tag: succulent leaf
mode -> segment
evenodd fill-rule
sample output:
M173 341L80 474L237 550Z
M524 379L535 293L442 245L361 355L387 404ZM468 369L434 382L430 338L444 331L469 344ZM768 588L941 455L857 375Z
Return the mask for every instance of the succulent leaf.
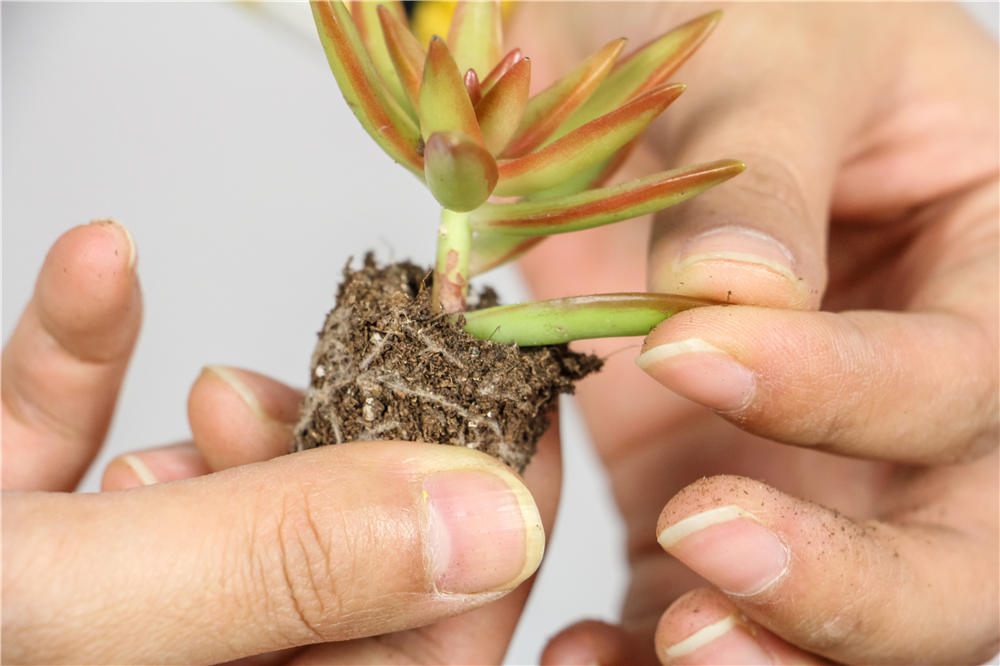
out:
M501 10L499 0L470 0L457 3L448 34L448 43L454 51L454 57L462 72L472 68L478 74L487 72L501 58L502 39Z
M588 99L611 69L616 59L624 47L626 40L621 38L611 41L569 73L529 100L517 134L505 151L503 157L516 157L526 154L544 143L574 111Z
M435 36L430 42L420 89L419 106L420 130L425 141L429 141L430 136L437 132L459 132L474 140L485 148L476 115L464 83L463 78L444 40Z
M386 48L402 88L415 112L418 107L420 86L426 55L424 50L403 21L392 12L380 5L377 10Z
M424 152L425 180L434 197L445 209L462 212L474 209L483 204L493 191L498 179L497 165L492 155L478 142L460 132L452 131L434 132L427 141Z
M468 69L463 78L467 93L474 107L482 99L482 92L481 85L475 70L473 69Z
M314 0L311 5L321 42L336 80L345 99L364 128L388 155L418 175L423 177L423 161L417 150L421 138L419 128L386 89L379 76L347 9L340 0Z
M639 293L617 293L563 298L488 308L464 313L466 331L478 338L491 340L502 344L515 343L520 346L533 346L559 344L581 339L644 335L663 320L681 311L697 307L718 304L713 302L679 295Z
M535 152L512 160L501 161L499 165L499 181L495 193L500 196L515 196L528 194L553 187L590 166L603 161L642 132L686 87L682 84L667 84L653 89L615 110L578 128L571 133Z
M519 48L515 48L506 54L502 60L493 68L485 78L481 78L481 88L484 95L519 61L524 58L523 54Z
M486 147L494 155L499 154L509 142L517 130L528 100L530 85L530 59L521 59L511 67L476 105L475 110Z
M471 277L481 274L518 258L541 242L546 237L540 236L528 238L490 232L485 230L476 230L473 235L470 253L469 273Z
M567 122L558 130L556 136L561 136L594 119L609 112L646 91L664 83L675 70L694 53L720 20L722 12L717 10L697 18L640 47L637 51L626 56L603 81L591 98L571 116Z
M578 231L629 219L675 205L742 172L745 168L744 163L734 160L723 160L659 173L618 185L558 198L510 203L487 203L472 213L470 219L474 228L487 230L496 233L528 237Z
M392 60L386 44L380 19L378 15L380 10L390 12L399 19L405 20L405 13L400 2L388 2L384 4L359 0L353 0L350 4L351 14L364 44L382 81L399 105L416 121L415 108L411 104L395 71Z

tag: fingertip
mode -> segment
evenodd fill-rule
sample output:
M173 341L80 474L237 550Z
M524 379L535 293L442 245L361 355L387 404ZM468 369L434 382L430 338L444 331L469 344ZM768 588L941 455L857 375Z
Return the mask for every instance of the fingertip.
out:
M67 350L84 360L103 361L121 355L123 347L130 348L138 330L141 306L135 271L136 246L130 234L122 225L109 219L74 227L65 233L54 243L45 260L36 285L35 306L43 326Z
M292 426L297 419L301 396L300 392L261 374L247 370L222 366L206 366L195 381L188 398L188 415L195 441L211 468L215 470L266 460L288 452L292 435Z
M158 448L137 451L114 458L106 468L102 480L101 491L121 490L198 477L212 472L197 449L192 443L183 443Z
M596 620L584 620L564 629L550 639L543 651L540 663L544 666L610 665L636 662L632 638L622 627Z
M690 236L676 234L663 238L654 244L651 252L648 285L651 292L674 293L724 302L796 309L813 309L819 305L819 291L802 275L803 270L792 251L783 243L766 232L746 226L729 224L710 228Z
M700 588L689 592L674 602L661 617L656 629L655 640L657 654L663 664L818 664L827 662L788 643L749 619L733 604L717 591L706 588Z

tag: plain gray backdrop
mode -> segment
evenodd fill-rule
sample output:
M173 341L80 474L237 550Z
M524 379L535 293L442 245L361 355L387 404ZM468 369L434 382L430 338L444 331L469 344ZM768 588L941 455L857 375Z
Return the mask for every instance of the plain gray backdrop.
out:
M329 71L304 4L284 4L256 10L233 4L35 4L6 2L2 7L2 116L3 199L2 260L3 334L6 341L31 293L34 277L51 243L69 226L109 216L129 226L139 247L139 268L145 299L145 323L106 447L81 490L98 490L100 469L116 454L188 438L185 395L204 364L229 364L255 369L294 385L305 385L312 346L345 261L373 247L383 259L412 258L424 264L432 255L438 208L422 186L374 145L348 110ZM579 618L615 619L627 580L621 527L572 400L562 406L566 474L562 508L541 575L507 658L509 663L535 663L548 636ZM514 271L501 270L490 276L508 303L527 296ZM997 4L990 2L965 5L996 34Z

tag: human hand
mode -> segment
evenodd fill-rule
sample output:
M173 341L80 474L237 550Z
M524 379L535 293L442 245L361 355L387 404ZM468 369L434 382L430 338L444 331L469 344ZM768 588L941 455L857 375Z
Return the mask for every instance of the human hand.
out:
M269 459L287 450L291 430L281 422L295 417L298 394L253 372L221 369L207 370L194 386L189 404L195 442L116 459L105 475L104 490L174 479L185 480L98 494L67 494L87 469L101 444L139 328L141 307L132 240L120 225L106 222L74 228L56 241L40 273L34 296L3 353L3 659L5 663L208 663L271 652L254 663L484 663L501 659L529 588L520 584L538 566L544 539L542 524L551 526L559 484L558 434L551 430L524 476L541 506L542 517L525 485L509 469L483 454L462 448L399 442L353 443Z
M666 321L647 338L641 363L652 377L687 399L666 395L637 371L617 340L591 345L610 357L602 374L582 384L577 392L626 524L632 578L620 626L583 622L555 637L543 656L544 663L707 663L868 662L925 663L985 661L997 651L997 169L998 121L996 45L957 7L938 5L737 5L729 6L717 30L677 77L691 85L650 136L637 173L724 157L744 159L749 169L735 180L657 216L652 231L636 222L551 239L527 256L523 266L539 297L642 288L713 298L735 305L689 310ZM638 42L715 7L647 5L578 7L570 17L558 6L530 5L517 14L520 45L555 73L600 43L610 26ZM648 245L648 269L636 263Z

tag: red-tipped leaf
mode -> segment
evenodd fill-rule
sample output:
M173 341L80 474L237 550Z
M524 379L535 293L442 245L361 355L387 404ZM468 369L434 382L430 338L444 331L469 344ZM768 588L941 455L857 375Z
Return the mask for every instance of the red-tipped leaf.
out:
M472 68L478 74L487 72L501 58L502 40L501 14L499 0L471 0L457 2L448 35L448 42L462 72Z
M575 69L529 100L517 134L505 151L504 157L516 157L526 154L544 143L574 111L588 99L611 69L616 59L624 47L626 40L622 38L611 41L582 63Z
M519 196L551 188L589 167L608 158L643 131L686 87L682 84L669 84L653 89L618 109L584 125L573 132L535 152L513 160L501 161L499 165L499 181L495 193L500 196Z
M463 78L444 40L435 36L430 42L420 89L419 106L420 128L425 142L435 132L459 132L476 141L485 147L474 109L468 95Z
M404 22L391 11L379 5L377 10L387 50L402 88L414 110L418 108L420 86L426 55L422 47Z
M314 0L311 5L321 42L336 80L345 99L369 135L395 160L422 177L423 173L423 161L417 150L420 140L419 128L385 88L366 50L348 11L340 0Z
M350 5L351 14L364 44L382 81L398 103L412 118L416 119L415 109L410 102L395 71L383 34L382 26L378 14L380 10L390 12L400 19L405 20L405 13L400 2L377 3L361 0L354 0Z
M639 95L667 81L668 77L695 52L720 20L722 11L714 11L690 21L651 41L624 57L604 80L593 95L559 130L557 135L563 135L591 120L607 113Z
M486 204L472 213L471 221L476 228L497 233L528 237L577 231L629 219L675 205L731 178L744 170L746 165L736 160L723 160L659 173L627 183L560 198L499 204Z
M465 87L471 102L475 106L482 99L482 91L476 70L470 69L465 72L464 79Z
M493 68L485 78L481 78L481 87L484 95L519 61L524 57L520 49L516 48L505 55L503 59Z
M528 99L530 84L530 60L522 59L515 64L490 90L475 107L476 113L487 149L495 155L502 151L517 130Z
M443 131L432 134L427 141L424 154L425 166L425 180L434 197L446 209L459 212L472 210L483 204L494 190L498 176L497 165L492 155L477 142L462 133L453 131Z

